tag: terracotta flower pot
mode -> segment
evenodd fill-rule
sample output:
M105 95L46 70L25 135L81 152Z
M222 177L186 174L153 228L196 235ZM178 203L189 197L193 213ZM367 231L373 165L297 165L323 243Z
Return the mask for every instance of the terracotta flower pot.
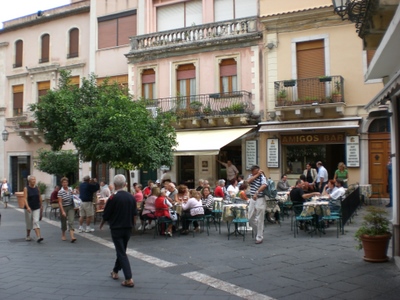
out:
M384 235L375 236L363 235L362 234L361 239L364 251L364 260L370 262L384 262L388 261L387 250L388 250L389 242L392 234L388 233Z
M17 198L19 208L24 208L25 206L24 192L15 192L15 194Z

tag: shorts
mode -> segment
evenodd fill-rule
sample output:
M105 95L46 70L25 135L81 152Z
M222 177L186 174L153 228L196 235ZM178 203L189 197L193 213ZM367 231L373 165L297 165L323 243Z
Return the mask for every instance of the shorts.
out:
M80 216L83 217L92 217L94 214L93 202L91 201L89 202L82 202L80 208Z

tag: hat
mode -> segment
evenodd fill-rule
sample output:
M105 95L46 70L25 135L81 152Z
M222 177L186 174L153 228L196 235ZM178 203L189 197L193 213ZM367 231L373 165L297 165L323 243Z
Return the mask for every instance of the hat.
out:
M158 178L155 183L158 184L160 184L160 180Z
M260 169L261 168L257 165L253 165L251 168L251 172L252 171L256 169Z

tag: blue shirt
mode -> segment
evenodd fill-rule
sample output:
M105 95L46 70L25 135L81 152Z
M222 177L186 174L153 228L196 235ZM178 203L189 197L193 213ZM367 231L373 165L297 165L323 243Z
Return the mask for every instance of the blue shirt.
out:
M79 189L80 194L80 198L82 201L83 202L92 202L93 200L93 193L97 192L100 188L100 187L99 183L94 183L84 182L80 184Z

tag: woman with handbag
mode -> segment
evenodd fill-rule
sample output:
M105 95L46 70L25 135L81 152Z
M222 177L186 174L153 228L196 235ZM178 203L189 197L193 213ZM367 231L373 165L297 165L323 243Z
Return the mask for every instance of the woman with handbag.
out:
M3 181L1 189L1 194L2 198L5 208L9 207L8 206L8 203L10 199L11 192L11 188L5 177L3 180Z
M36 185L36 178L30 175L28 178L28 186L24 188L25 214L26 229L27 231L26 241L31 241L30 233L32 229L35 231L37 238L37 242L39 243L44 240L41 236L39 222L42 209L42 201L39 189Z
M68 186L68 182L69 184L68 178L64 177L61 180L61 188L58 192L58 201L60 209L61 216L61 220L62 240L65 241L66 239L67 221L68 219L68 225L70 234L71 242L72 244L76 241L74 234L74 223L75 211L73 197L72 189Z

